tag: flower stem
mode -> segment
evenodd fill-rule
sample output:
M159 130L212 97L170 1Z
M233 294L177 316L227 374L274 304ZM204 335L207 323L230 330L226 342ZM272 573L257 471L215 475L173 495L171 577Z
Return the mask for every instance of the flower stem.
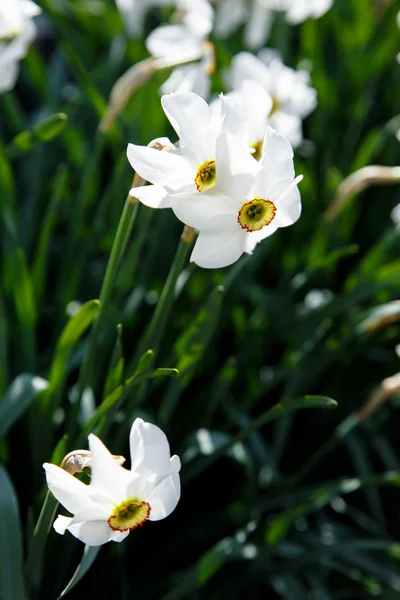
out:
M49 490L45 498L30 544L28 555L25 567L25 574L28 589L38 591L40 586L42 574L42 562L44 550L48 534L51 528L58 506L58 502Z
M121 261L123 256L138 212L139 202L128 194L114 240L102 285L99 298L100 302L100 312L94 323L89 336L88 348L81 367L78 384L79 394L81 395L83 391L91 381L94 361L98 362L98 350L96 346L99 332L104 322L106 311ZM136 173L131 187L137 187L144 184L144 180Z
M194 236L194 229L190 227L185 226L172 264L166 281L149 325L145 333L140 342L136 353L135 364L145 352L150 349L154 351L154 357L157 353L162 339L166 324L169 318L173 303L176 284L178 278L184 267Z

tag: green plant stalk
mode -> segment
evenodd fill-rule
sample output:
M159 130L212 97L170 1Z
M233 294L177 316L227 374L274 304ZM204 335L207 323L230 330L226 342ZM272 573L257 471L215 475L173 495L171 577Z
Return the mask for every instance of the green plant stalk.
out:
M165 327L170 315L173 304L176 284L179 276L183 269L194 238L194 231L192 227L185 226L173 261L166 281L158 301L157 305L147 329L139 344L139 346L136 352L135 365L141 356L149 349L153 350L156 355L164 333Z
M92 383L93 363L98 359L97 346L98 335L104 323L107 308L120 264L123 256L138 212L139 202L128 194L114 240L99 297L101 305L100 312L94 323L90 333L87 351L81 367L78 384L79 394L81 395L86 387ZM144 184L144 180L139 175L135 174L132 185L132 187L137 187Z
M42 562L44 550L48 534L50 530L55 517L58 506L58 502L49 490L45 498L30 544L25 569L25 576L28 590L38 591L40 586L42 574Z

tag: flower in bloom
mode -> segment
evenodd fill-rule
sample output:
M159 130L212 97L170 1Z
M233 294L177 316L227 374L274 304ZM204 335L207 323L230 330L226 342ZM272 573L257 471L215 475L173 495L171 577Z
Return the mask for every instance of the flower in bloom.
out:
M100 440L91 433L89 437L89 445L91 453L91 482L88 486L58 466L48 463L44 463L48 487L56 498L73 516L69 517L59 515L54 524L55 530L62 535L67 530L83 542L91 546L98 546L110 541L120 542L134 529L144 524L147 519L154 521L164 519L175 509L180 497L180 461L177 455L170 457L169 445L165 435L159 428L138 418L133 423L130 434L131 470L126 469L116 462L113 456Z
M193 262L204 268L215 268L227 266L235 262L244 252L251 254L258 242L274 233L278 228L291 225L299 218L301 211L301 200L297 185L303 176L294 177L293 152L288 140L268 126L264 141L261 158L258 163L235 138L232 134L226 133L218 137L216 146L217 182L213 188L197 197L192 194L178 194L173 197L172 208L177 217L186 224L200 230L191 258Z
M185 91L192 91L203 97L208 97L210 92L210 75L214 68L214 47L207 39L213 26L213 9L207 0L175 0L181 22L176 24L164 25L153 30L146 40L146 46L151 55L157 59L157 64L161 66L175 66L170 76L160 89L162 93Z
M35 37L36 33L36 28L32 18L41 12L40 8L30 0L0 0L0 92L8 91L14 87L18 74L18 61L22 59L26 54L29 46Z
M192 193L197 194L214 186L216 182L216 163L215 154L217 137L229 120L225 114L218 119L212 115L208 104L199 96L191 92L170 93L162 97L161 102L165 113L179 137L179 147L173 149L171 142L169 151L160 151L153 148L139 146L132 144L128 144L127 155L131 165L140 176L153 185L134 188L130 193L146 205L155 208L171 208L171 195L180 192Z
M302 120L312 112L316 106L317 102L316 90L309 85L309 73L303 70L295 70L284 65L278 54L265 49L259 53L260 59L248 52L242 52L233 57L231 71L231 84L234 90L240 89L244 81L248 79L258 81L271 96L273 101L272 108L269 113L269 122L271 126L286 137L295 148L301 144L303 138L302 133Z

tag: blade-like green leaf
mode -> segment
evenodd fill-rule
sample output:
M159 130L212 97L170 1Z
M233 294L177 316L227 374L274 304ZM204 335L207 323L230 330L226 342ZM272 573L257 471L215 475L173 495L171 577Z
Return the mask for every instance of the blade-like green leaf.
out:
M67 594L74 588L88 571L91 567L95 560L100 550L101 546L91 546L85 545L84 551L82 559L77 568L73 576L68 584L62 592L59 597L60 598L64 597Z
M22 537L17 499L13 485L5 469L0 464L0 512L1 516L0 523L0 596L1 600L25 600L24 579L22 557Z
M29 374L21 374L13 382L0 404L0 438L4 437L8 431L23 414L39 394L48 388L48 382L40 377Z

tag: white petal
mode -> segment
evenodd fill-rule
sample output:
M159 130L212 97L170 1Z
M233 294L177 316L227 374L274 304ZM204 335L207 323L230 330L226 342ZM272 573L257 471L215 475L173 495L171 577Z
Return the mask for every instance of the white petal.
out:
M173 61L180 62L184 62L190 60L196 60L200 58L202 54L202 40L192 34L190 30L183 25L165 25L154 29L146 39L146 46L151 55L158 58L163 58L167 57Z
M69 526L72 520L72 517L68 517L60 515L58 515L57 519L54 521L53 526L56 532L62 535L64 534L66 530Z
M180 479L178 474L174 473L163 480L151 493L145 500L149 503L151 508L149 520L156 521L163 519L169 515L175 508L180 498Z
M170 196L166 189L161 186L157 185L148 185L130 189L129 195L137 199L142 203L147 206L153 208L171 208Z
M46 462L43 466L46 472L47 484L50 490L56 498L69 512L74 513L84 506L88 505L90 501L88 493L89 487L76 478L59 467Z
M246 236L246 232L238 225L236 216L232 219L224 216L219 216L212 219L214 229L202 230L200 233L191 256L191 261L204 268L218 268L227 266L237 261L244 251Z
M270 236L277 231L278 225L276 221L276 217L269 225L265 226L259 231L249 232L246 237L245 250L246 253L251 254L258 243L264 239Z
M251 9L250 16L246 24L244 37L246 46L253 50L259 48L264 45L269 35L273 18L273 12L268 8L260 3L256 0L253 4Z
M270 118L271 126L278 132L288 139L293 148L299 147L303 140L302 127L302 120L296 115L287 114L282 111L279 111L275 113Z
M199 165L209 160L214 158L214 145L215 141L210 130L210 124L211 118L209 106L204 100L197 95L191 92L180 92L182 93L164 95L161 100L164 111L179 137L181 146L189 149L197 161Z
M263 153L259 162L264 169L264 177L263 190L266 194L274 185L282 180L294 179L293 151L291 145L285 137L279 134L269 126L264 139L263 148Z
M239 88L244 80L249 79L257 81L265 88L269 90L270 78L270 74L268 69L262 61L249 52L240 52L233 57L232 64L232 71L231 75L232 79L232 86L234 89Z
M275 218L279 226L282 227L290 226L298 220L301 214L301 199L299 190L297 185L301 180L303 176L299 176L294 181L286 182L286 187L280 194L274 201L276 205L277 209ZM277 187L273 190L272 195L275 195L277 191Z
M151 183L163 186L177 180L188 179L190 184L193 180L195 175L185 158L175 151L164 151L132 144L128 144L127 155L129 161L134 170L144 179Z
M256 176L261 170L261 166L251 155L246 147L234 135L228 134L222 134L217 138L216 149L216 179L215 192L218 192L235 200L242 202L246 199Z
M127 498L127 490L132 480L132 473L123 467L118 465L110 452L97 436L89 434L89 446L92 453L91 484L91 498L101 503L103 494L112 500L117 504ZM96 489L99 490L99 496L95 497Z
M165 433L158 427L150 423L145 422L138 417L133 423L130 434L130 448L132 464L131 469L135 472L142 474L160 473L167 474L170 472L170 447Z
M173 455L170 460L170 473L176 473L180 472L181 468L181 463L180 459L177 455Z
M105 544L113 539L113 531L108 525L107 521L91 521L89 522L84 522L72 524L68 527L68 531L78 539L90 546L97 546Z
M128 531L112 531L111 537L111 541L117 542L121 542L129 535L130 531L131 530L126 530Z
M199 193L194 194L180 194L174 195L171 199L172 210L180 221L196 229L200 229L208 224L215 217L219 215L231 215L235 218L241 206L238 202L224 195Z

